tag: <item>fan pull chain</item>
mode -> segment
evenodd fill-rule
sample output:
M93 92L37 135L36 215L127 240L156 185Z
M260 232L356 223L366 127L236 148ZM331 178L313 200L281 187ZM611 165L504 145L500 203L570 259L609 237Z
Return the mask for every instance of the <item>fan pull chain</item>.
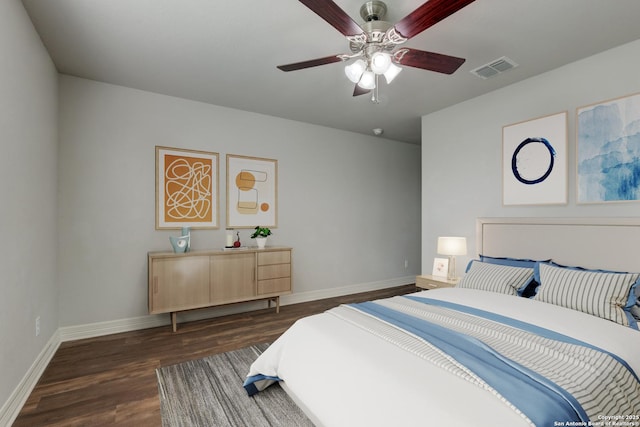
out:
M379 104L379 96L378 89L379 87L378 76L379 78L378 74L375 74L375 86L373 90L372 89L372 94L371 101L376 104Z

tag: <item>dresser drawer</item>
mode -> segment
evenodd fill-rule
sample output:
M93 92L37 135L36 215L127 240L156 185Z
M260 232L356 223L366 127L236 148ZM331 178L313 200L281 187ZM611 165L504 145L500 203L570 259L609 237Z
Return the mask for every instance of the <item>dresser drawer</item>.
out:
M291 290L291 280L290 276L285 278L280 278L265 280L258 280L258 295L269 294L273 293L290 292Z
M291 251L273 251L271 252L259 252L257 258L259 266L263 265L280 264L287 264L291 262Z
M291 277L291 264L274 264L272 265L264 265L258 267L258 280L262 280L278 278Z

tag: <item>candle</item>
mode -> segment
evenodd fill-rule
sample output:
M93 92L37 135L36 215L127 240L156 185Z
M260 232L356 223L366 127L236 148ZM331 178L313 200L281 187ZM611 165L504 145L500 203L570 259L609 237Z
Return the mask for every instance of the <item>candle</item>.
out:
M227 230L226 241L226 246L228 247L232 247L233 245L233 237L232 232L231 230Z

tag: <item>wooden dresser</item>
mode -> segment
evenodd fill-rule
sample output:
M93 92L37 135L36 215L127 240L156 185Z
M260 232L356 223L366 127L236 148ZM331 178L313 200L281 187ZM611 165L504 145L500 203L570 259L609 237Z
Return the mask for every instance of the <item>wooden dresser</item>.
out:
M195 251L186 253L160 252L148 252L148 301L150 314L170 313L173 331L177 329L176 312L221 305L259 300L275 301L277 313L279 312L280 296L291 293L292 287L291 273L292 249L287 247L268 247L264 249L256 249Z

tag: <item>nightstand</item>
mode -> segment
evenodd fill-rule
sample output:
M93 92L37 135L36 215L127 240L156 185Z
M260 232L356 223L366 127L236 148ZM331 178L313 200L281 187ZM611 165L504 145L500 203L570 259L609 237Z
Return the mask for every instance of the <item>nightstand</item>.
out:
M445 277L436 276L430 275L421 275L416 277L416 287L422 289L432 289L441 288L452 287L456 286L460 279L460 278L449 280Z

